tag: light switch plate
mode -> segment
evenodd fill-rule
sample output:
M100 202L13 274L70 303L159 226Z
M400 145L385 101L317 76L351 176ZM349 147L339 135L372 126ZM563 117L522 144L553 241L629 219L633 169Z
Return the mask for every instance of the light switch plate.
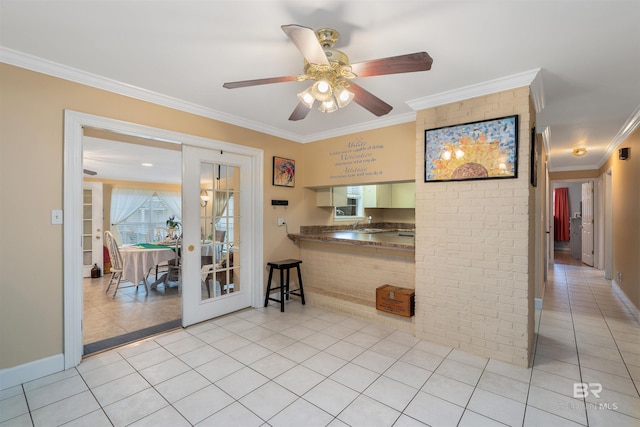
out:
M51 210L51 224L63 224L63 211L61 210Z

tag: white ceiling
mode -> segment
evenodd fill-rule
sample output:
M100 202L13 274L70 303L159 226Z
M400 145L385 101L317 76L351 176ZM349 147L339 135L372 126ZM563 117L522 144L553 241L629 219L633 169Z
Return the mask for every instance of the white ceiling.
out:
M83 168L97 173L96 178L172 184L178 184L182 182L181 169L182 169L181 152L162 148L138 144L85 136L83 140Z
M547 130L551 170L591 169L599 166L640 120L640 32L638 28L640 1L600 1L427 1L321 1L284 0L76 1L32 1L0 0L0 60L150 101L302 142L414 120L415 114L408 101L432 103L449 99L461 90L483 90L508 77L540 69L538 132ZM309 84L291 82L229 90L222 87L223 82L303 74L302 56L279 26L293 23L313 28L332 27L342 34L336 46L356 62L426 50L434 60L431 71L355 79L358 84L395 107L389 115L377 118L356 104L328 115L313 109L304 121L292 122L287 120L297 103L296 94ZM569 153L575 146L586 146L590 152L580 159Z

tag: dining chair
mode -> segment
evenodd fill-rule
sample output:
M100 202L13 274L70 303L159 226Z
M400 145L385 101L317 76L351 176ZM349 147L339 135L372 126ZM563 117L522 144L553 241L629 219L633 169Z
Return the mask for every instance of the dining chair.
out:
M224 230L215 230L215 249L216 261L220 260L223 251L226 233L226 231Z
M174 258L167 261L167 273L165 274L163 283L166 290L169 285L169 282L177 282L179 291L181 290L181 251L182 239L180 236L175 243L175 251Z
M114 299L116 294L123 276L123 266L121 254L120 254L117 243L112 233L108 230L104 232L104 236L108 251L111 262L111 272L112 274L108 285L106 291L107 294L111 286L114 282L116 284L116 288L114 292L113 297Z
M165 241L167 239L168 235L167 229L164 227L152 227L147 231L146 238L146 243L156 243ZM155 280L158 280L160 273L166 273L168 270L168 263L165 261L163 261L158 264L150 268L145 277L145 281L147 281L151 273L155 270Z
M208 296L208 298L211 298L211 291L210 282L213 278L213 274L215 270L214 265L213 256L201 255L201 282L202 286L206 288Z

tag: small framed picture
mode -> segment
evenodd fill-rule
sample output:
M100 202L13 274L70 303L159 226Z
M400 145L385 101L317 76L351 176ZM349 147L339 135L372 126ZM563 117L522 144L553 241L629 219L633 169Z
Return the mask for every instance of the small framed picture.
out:
M272 184L275 186L295 187L295 160L274 156L273 159L273 179Z

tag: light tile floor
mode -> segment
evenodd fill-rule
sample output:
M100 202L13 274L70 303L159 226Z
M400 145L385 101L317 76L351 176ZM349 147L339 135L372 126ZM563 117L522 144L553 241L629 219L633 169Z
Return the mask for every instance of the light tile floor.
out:
M276 307L248 310L89 357L73 369L0 391L0 426L192 426L425 426L578 426L640 426L640 326L598 271L581 266L555 264L546 292L543 309L537 315L538 338L533 366L529 370L417 339L410 335L292 301L282 315ZM589 383L587 398L574 398L574 383Z
M115 284L107 293L105 292L112 274L108 273L101 278L84 278L83 283L83 341L85 345L176 320L181 318L181 297L176 287L165 289L163 285L147 293L143 285L139 286L137 290L130 282L123 281L114 299ZM150 280L154 280L153 274Z

